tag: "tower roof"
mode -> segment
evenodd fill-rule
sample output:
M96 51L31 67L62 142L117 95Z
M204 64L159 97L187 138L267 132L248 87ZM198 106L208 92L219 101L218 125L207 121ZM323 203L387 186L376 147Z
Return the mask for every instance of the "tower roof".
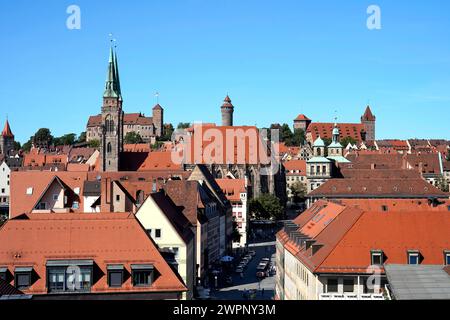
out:
M309 121L312 119L310 119L306 116L303 114L301 114L297 116L294 120L295 121Z
M118 62L117 55L117 51L115 51L114 54L114 62L115 74L117 85L117 89L119 96L120 99L122 99L121 90L120 79L119 75Z
M223 107L234 107L231 102L231 100L229 96L227 95L224 100L224 102L222 106Z
M2 132L2 136L5 137L9 137L14 138L14 136L11 130L8 120L6 120L4 128Z
M108 68L107 77L105 86L104 97L109 97L116 98L120 97L120 85L118 79L118 71L116 68L116 59L114 51L112 46L111 45L110 52Z
M163 110L163 109L160 105L159 103L155 105L152 110Z
M365 111L362 117L361 116L361 120L366 121L375 121L376 117L373 114L370 108L370 106L367 106Z
M324 142L321 138L320 136L314 141L313 146L314 147L325 147L325 143Z

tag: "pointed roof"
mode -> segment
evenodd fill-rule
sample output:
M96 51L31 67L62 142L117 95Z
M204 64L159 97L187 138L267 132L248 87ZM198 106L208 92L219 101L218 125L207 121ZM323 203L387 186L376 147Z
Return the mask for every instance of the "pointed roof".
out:
M107 77L106 81L104 94L103 97L111 97L116 98L120 97L120 92L118 88L118 83L117 78L118 74L115 65L115 60L113 47L111 45L110 52L108 68Z
M229 96L227 95L224 100L224 102L222 106L223 107L234 107L231 102L231 100Z
M367 106L365 111L362 117L361 118L362 121L375 121L376 117L373 114L370 108L370 106Z
M8 120L6 120L4 128L2 132L2 136L5 137L9 137L14 138L14 136L11 130Z
M118 62L117 55L117 51L115 51L114 54L114 59L115 75L117 83L117 89L119 96L120 99L122 99L121 90L120 80L119 73Z
M295 121L311 121L311 119L310 119L306 116L303 114L301 114L297 116L294 120Z
M163 109L159 103L155 105L152 110L163 110Z

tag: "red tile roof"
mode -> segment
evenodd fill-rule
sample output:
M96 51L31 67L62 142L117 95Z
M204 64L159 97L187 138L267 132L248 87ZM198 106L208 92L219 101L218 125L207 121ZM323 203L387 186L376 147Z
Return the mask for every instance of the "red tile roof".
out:
M367 106L365 112L361 118L362 121L375 121L376 119L376 118L373 114L370 108L370 106Z
M443 252L450 247L450 217L447 210L436 210L411 203L407 206L405 200L404 207L409 206L409 209L384 212L380 210L372 210L366 207L362 208L354 207L351 203L344 206L337 204L323 201L319 201L293 221L296 225L294 230L284 229L277 234L277 238L284 246L290 252L294 255L312 271L319 273L367 273L367 268L371 263L371 250L382 250L386 258L385 263L390 264L407 264L407 250L418 250L423 257L423 264L443 265ZM313 240L317 250L307 249L287 233L292 231L299 232ZM309 234L307 227L312 224Z
M337 125L339 129L340 135L340 139L347 137L352 137L355 141L360 142L362 141L362 134L365 130L365 126L363 124L353 123L338 123ZM332 132L334 127L334 123L312 123L308 126L307 133L311 134L312 141L315 141L319 136L323 139L332 139Z
M14 138L14 136L11 130L8 120L6 120L4 128L2 132L2 135L3 137L7 137Z
M304 160L291 160L283 163L284 166L286 170L286 175L301 175L306 176L306 161ZM295 172L299 169L299 173Z
M175 292L186 291L185 287L164 260L154 243L132 213L103 213L85 214L30 214L25 217L9 220L0 230L0 265L6 265L12 272L16 266L32 266L39 277L25 293L34 294L47 294L46 283L46 260L85 259L93 259L101 271L101 276L94 280L90 293L149 292ZM126 270L131 271L130 264L152 264L159 274L151 287L133 287L130 278L126 280L121 288L110 288L107 284L107 264L123 264ZM11 252L15 253L21 258L14 258Z
M312 120L310 119L303 114L301 114L297 116L294 120L295 121L308 121Z
M241 201L240 194L242 193L246 193L245 180L246 179L216 179L217 184L219 185L228 200L232 202L237 202Z
M138 171L167 170L183 170L182 165L174 162L172 158L172 152L168 151L159 151L155 152L149 152L145 160L138 169Z

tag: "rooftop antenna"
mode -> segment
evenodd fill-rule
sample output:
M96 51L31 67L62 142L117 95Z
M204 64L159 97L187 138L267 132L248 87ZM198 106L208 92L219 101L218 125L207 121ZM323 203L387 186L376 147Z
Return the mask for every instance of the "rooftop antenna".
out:
M159 104L159 93L157 90L155 93L156 101L156 103Z
M335 115L334 117L335 123L336 125L337 123L338 118L337 113L339 111L336 110L334 111Z

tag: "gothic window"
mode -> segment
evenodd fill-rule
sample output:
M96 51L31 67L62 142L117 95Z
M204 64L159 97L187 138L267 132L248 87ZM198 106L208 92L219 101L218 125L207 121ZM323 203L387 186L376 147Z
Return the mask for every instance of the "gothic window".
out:
M112 151L112 147L110 141L107 145L107 153L111 153Z
M319 148L317 148L317 155L320 156L321 156L321 149Z

